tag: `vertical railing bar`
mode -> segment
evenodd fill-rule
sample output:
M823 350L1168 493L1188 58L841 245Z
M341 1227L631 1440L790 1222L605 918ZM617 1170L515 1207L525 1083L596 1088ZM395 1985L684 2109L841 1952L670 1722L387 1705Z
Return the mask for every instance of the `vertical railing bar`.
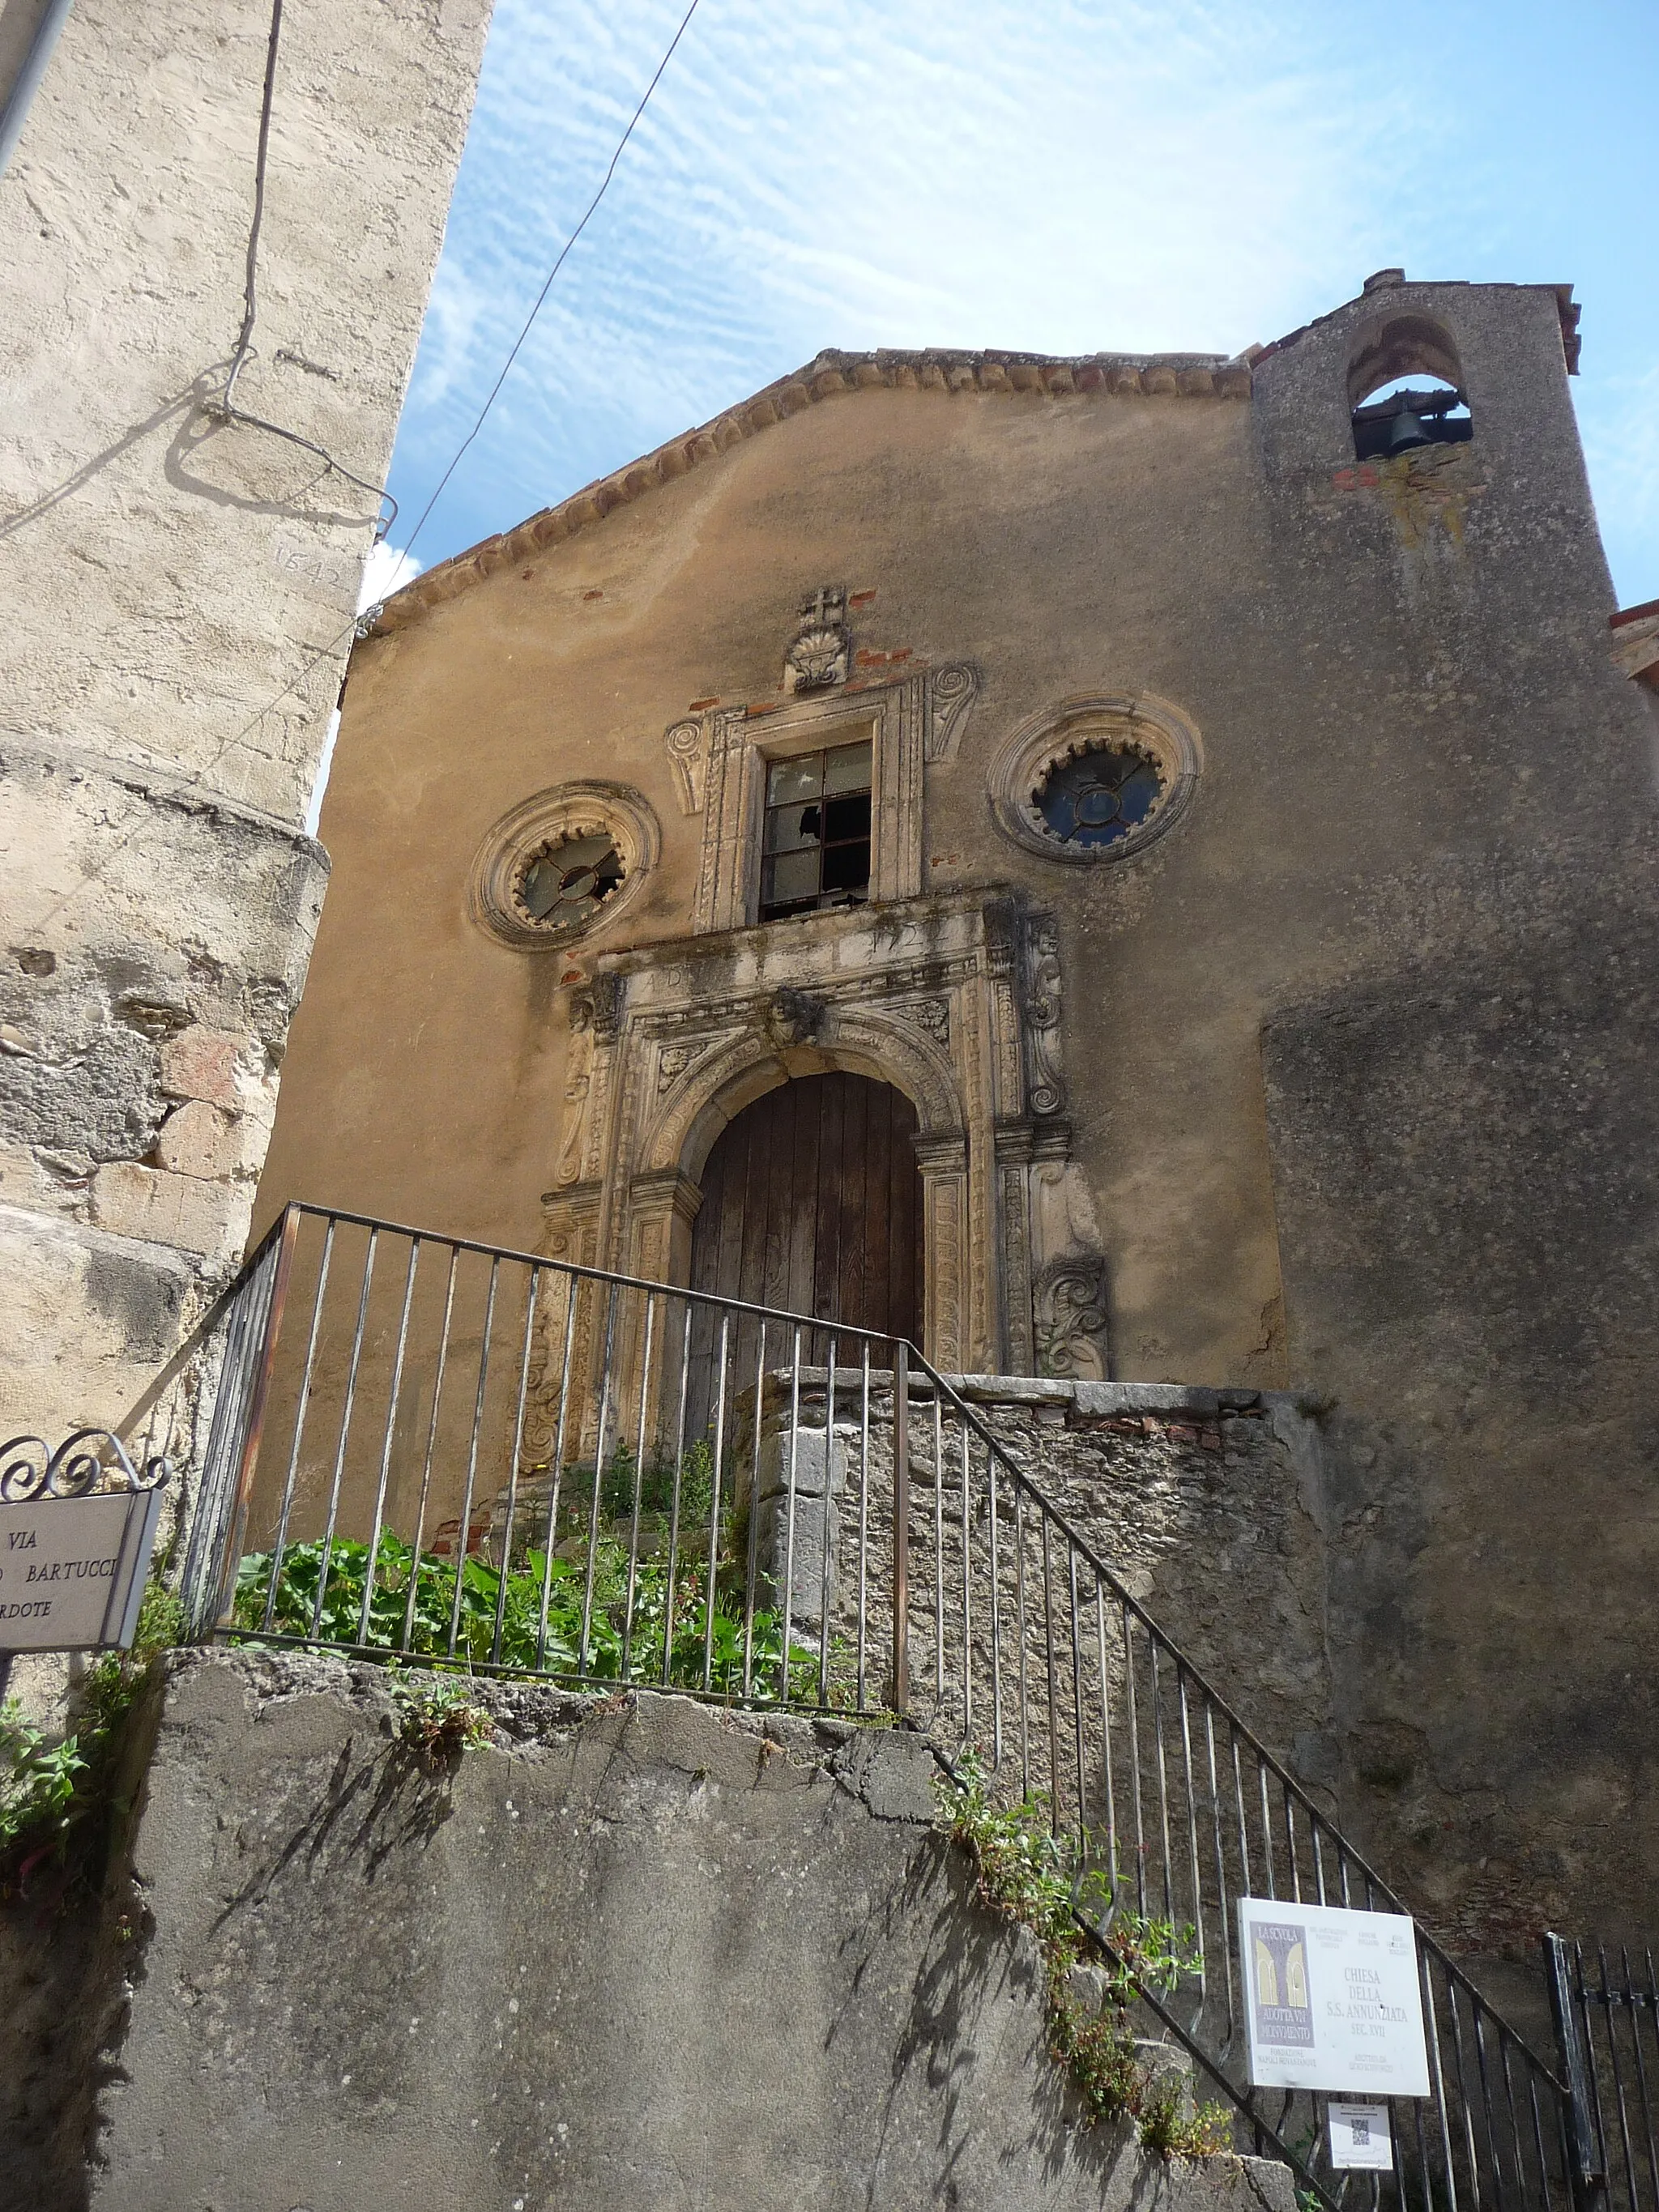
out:
M1166 1753L1164 1747L1162 1677L1159 1664L1160 1638L1157 1632L1148 1629L1147 1642L1150 1667L1150 1695L1159 1806L1164 1917L1174 1919L1170 1831Z
M1458 2195L1451 2140L1451 2124L1438 2021L1429 1960L1420 1943L1418 1947L1419 1979L1423 1996L1427 2043L1431 2065L1431 2095L1438 2124L1443 2160L1446 2212L1457 2212Z
M785 1705L790 1701L790 1660L793 1592L793 1576L799 1467L799 1383L801 1360L801 1329L798 1324L793 1330L790 1407L790 1429L786 1516L786 1534L783 1582L779 1612L781 1641L778 1700Z
M1139 1729L1139 1700L1136 1685L1133 1630L1134 1618L1127 1604L1120 1600L1125 1664L1125 1705L1129 1733L1133 1812L1134 1822L1137 1911L1144 1917L1146 1910L1146 1856L1142 1777L1142 1756Z
M657 1294L649 1291L646 1297L631 1511L629 1568L620 1668L621 1679L625 1682L632 1680L632 1633L637 1590L641 1519Z
M1067 1538L1074 1749L1076 1777L1078 1850L1080 1857L1087 1854L1088 1844L1086 1807L1083 1681L1077 1546Z
M582 1610L578 1650L578 1675L585 1680L589 1673L592 1620L605 1438L611 1403L619 1285L612 1281L607 1298L597 1425Z
M295 1432L285 1476L280 1511L272 1554L272 1572L261 1626L268 1632L272 1626L276 1591L278 1585L296 1483L299 1462L308 1410L323 1310L331 1261L336 1224L331 1215L326 1225L296 1409Z
M833 1330L830 1335L825 1414L824 1456L822 1497L820 1619L818 1700L820 1705L828 1708L830 1637L833 1491L835 1461L835 1420L838 1340Z
M760 1513L759 1492L765 1387L765 1356L768 1325L763 1318L760 1326L757 1347L755 1410L747 1533L742 1692L746 1699L752 1692L753 1638Z
M1328 1903L1326 1881L1321 1836L1323 1822L1317 1814L1310 1814L1309 1819L1309 1831L1314 1868L1316 1901L1322 1907Z
M1448 2011L1452 2032L1452 2045L1455 2065L1458 2097L1462 2112L1463 2143L1468 2155L1470 2191L1475 2212L1480 2212L1482 2198L1480 2156L1475 2137L1473 2103L1469 2093L1459 1991L1455 1982L1447 1983Z
M1099 1669L1102 1755L1102 1775L1108 1856L1107 1874L1110 1894L1110 1909L1115 1911L1119 1879L1119 1843L1111 1736L1112 1719L1109 1669L1104 1581L1097 1568L1095 1571L1095 1601L1097 1665Z
M1614 2002L1609 1978L1605 1945L1597 1944L1601 2003L1607 2027L1607 2036L1613 2087L1619 2118L1620 2143L1626 2172L1630 2212L1636 2212L1638 2203L1635 2174L1635 2163L1630 2133L1623 2069L1620 2063Z
M1631 2004L1632 2041L1644 2126L1646 2154L1651 2188L1650 2208L1659 2208L1659 2147L1656 2146L1653 2117L1653 2106L1643 2050L1638 1996L1632 1972L1628 1947L1620 1945L1626 1992ZM1659 2008L1654 2007L1650 1997L1650 2030L1659 2051ZM1652 1965L1650 1952L1647 1955L1651 1984Z
M1510 2036L1500 2022L1495 2022L1504 2087L1504 2100L1509 2119L1510 2138L1514 2150L1517 2191L1523 2202L1526 2195L1526 2157L1522 2129L1516 2110L1510 2051Z
M1000 1771L1003 1758L1003 1711L1000 1654L1001 1616L1000 1583L1000 1571L997 1452L988 1443L986 1448L989 1521L988 1540L990 1588L989 1602L991 1684L993 1709L992 1759L993 1771Z
M234 1294L226 1312L218 1377L204 1447L183 1579L191 1637L216 1624L234 1543L239 1477L254 1389L254 1349L264 1332L264 1289L274 1253L269 1250ZM214 1340L210 1332L203 1350Z
M1060 1832L1058 1730L1052 1565L1049 1516L1045 1507L1038 1504L1042 1543L1042 1593L1048 1749L1048 1789L1051 1831Z
M490 1645L490 1664L500 1665L512 1555L530 1367L541 1270L531 1267L508 1475L507 1504L502 1532L496 1602Z
M893 1443L893 1600L892 1707L901 1719L908 1713L909 1688L908 1634L909 1461L908 1412L908 1342L900 1338L892 1341Z
M1595 2132L1595 2153L1596 2169L1605 2193L1611 2170L1607 2130L1601 2094L1601 2069L1596 2061L1593 2027L1589 2014L1589 1992L1584 1976L1583 1945L1575 1939L1572 1949L1576 1983L1576 2005L1582 2028L1590 2098L1590 2112Z
M258 1355L247 1374L246 1391L238 1409L240 1443L227 1531L229 1539L222 1563L214 1611L216 1625L226 1626L233 1621L236 1583L286 1305L288 1288L301 1220L301 1210L291 1203L283 1209L280 1232L274 1245L268 1245L264 1262L250 1284L250 1316L258 1299ZM263 1297L252 1290L255 1283L264 1285Z
M706 1691L712 1687L714 1626L718 1567L718 1547L725 1450L726 1396L730 1375L731 1313L721 1313L716 1380L714 1437L707 1589L705 1595L704 1652L702 1686Z
M538 1631L537 1669L545 1668L550 1597L567 1431L567 1422L575 1331L583 1285L580 1279L567 1275L567 1316L550 1470L547 1530Z
M1533 2124L1533 2135L1542 2192L1545 2212L1551 2212L1550 2167L1539 2103L1537 2076L1529 2064L1528 2072L1527 2095ZM1558 2096L1553 2100L1558 2116L1558 2133L1561 2137L1562 2172L1568 2188L1568 2204L1571 2203L1571 2148L1566 2137L1565 2106Z
M319 1563L319 1574L313 1608L312 1634L313 1640L321 1640L320 1626L331 1568L331 1551L337 1519L339 1498L380 1231L375 1227L369 1231L365 1265L349 1369L340 1431L331 1486L329 1508Z
M1183 1754L1183 1771L1187 1798L1190 1870L1192 1885L1192 1917L1198 1948L1198 1972L1200 2002L1201 2005L1207 1993L1207 1972L1198 1831L1198 1820L1185 1665L1177 1661L1176 1681Z
M660 1680L665 1687L670 1680L677 1607L679 1534L682 1507L682 1487L686 1445L691 1327L694 1308L691 1300L682 1300L684 1317L680 1356L665 1609L663 1656Z
M866 1336L861 1341L861 1371L857 1616L856 1621L857 1711L862 1714L866 1709L866 1662L868 1508L870 1446L870 1342Z
M1496 2118L1484 2024L1485 2006L1478 1997L1471 2002L1471 2022L1474 2040L1476 2076L1480 2083L1488 2148L1491 2156L1495 2196L1501 2209L1507 2191L1503 2148ZM1516 2179L1520 2182L1521 2171L1517 2163Z
M1024 1486L1017 1478L1013 1485L1016 1547L1019 1717L1020 1729L1022 1797L1029 1799L1031 1794L1030 1750L1028 1673L1028 1649L1029 1633L1026 1584L1025 1545L1024 1540Z
M942 1401L936 1386L933 1392L933 1532L935 1598L935 1684L936 1715L943 1711L945 1696L945 1608Z
M1240 1850L1240 1877L1243 1886L1242 1894L1251 1897L1255 1893L1248 1831L1249 1822L1243 1784L1238 1729L1229 1721L1229 1734Z
M409 1324L422 1241L417 1236L410 1242L377 1481L357 1637L358 1644L367 1645L394 1436L406 1352Z
M1216 1753L1213 1703L1206 1694L1203 1699L1212 1838L1217 1878L1216 1911L1218 1923L1217 1947L1223 1961L1225 2012L1224 2049L1230 2049L1237 2027L1237 1995L1234 1983L1232 1950L1229 1926L1229 1901L1226 1879L1220 1797L1220 1782Z
M1294 1799L1288 1791L1282 1791L1287 1854L1291 1875L1292 1901L1302 1902L1300 1871L1297 1843Z
M1263 1835L1263 1848L1267 1897L1277 1898L1279 1894L1273 1853L1272 1818L1268 1791L1267 1768L1258 1753L1257 1757L1258 1780Z
M411 1549L411 1563L400 1649L408 1651L413 1647L415 1618L422 1571L424 1532L447 1360L455 1285L459 1254L458 1247L450 1244L441 1333L434 1380L433 1393Z
M972 1568L970 1436L967 1423L957 1421L961 1440L963 1617L963 1742L971 1742L973 1726L973 1650L971 1590Z
M453 1661L457 1647L469 1542L477 1460L486 1396L494 1315L501 1261L492 1257L489 1277L479 1356L479 1367L455 1558L454 1583L447 1655Z

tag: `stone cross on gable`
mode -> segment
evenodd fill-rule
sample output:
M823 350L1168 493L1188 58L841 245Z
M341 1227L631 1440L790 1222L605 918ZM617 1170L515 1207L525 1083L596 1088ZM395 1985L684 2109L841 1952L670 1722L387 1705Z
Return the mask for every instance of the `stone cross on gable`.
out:
M801 605L800 614L802 620L814 622L822 626L838 623L845 618L845 587L820 586L811 599Z

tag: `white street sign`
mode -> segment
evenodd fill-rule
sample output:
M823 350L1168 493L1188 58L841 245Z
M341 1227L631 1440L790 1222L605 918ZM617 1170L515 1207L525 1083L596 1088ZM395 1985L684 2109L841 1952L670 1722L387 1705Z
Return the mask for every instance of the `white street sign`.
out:
M1367 2093L1378 2096L1428 2096L1430 2087L1413 1924L1408 1917L1246 1897L1238 1901L1241 1972L1245 1993L1251 2082L1255 2086Z
M1389 2107L1385 2105L1362 2103L1340 2103L1334 2100L1328 2106L1328 2123L1332 2166L1338 2170L1392 2170L1394 2165Z
M157 1489L0 1505L0 1653L122 1648L131 1644L162 1499Z

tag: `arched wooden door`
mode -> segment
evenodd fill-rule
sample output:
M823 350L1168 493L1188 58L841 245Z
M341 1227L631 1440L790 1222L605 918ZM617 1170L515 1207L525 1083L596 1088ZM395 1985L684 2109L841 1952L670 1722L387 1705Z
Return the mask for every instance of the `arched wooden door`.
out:
M695 1288L921 1340L922 1306L921 1180L912 1145L917 1125L915 1107L898 1090L870 1078L836 1073L789 1080L738 1113L717 1139L701 1177L703 1201L694 1224L691 1281Z

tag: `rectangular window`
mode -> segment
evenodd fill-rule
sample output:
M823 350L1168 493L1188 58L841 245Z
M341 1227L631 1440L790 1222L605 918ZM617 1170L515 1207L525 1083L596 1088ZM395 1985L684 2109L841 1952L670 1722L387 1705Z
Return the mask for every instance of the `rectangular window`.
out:
M764 921L821 908L861 902L868 897L871 861L872 743L867 739L770 763L768 773L763 841L761 919Z

